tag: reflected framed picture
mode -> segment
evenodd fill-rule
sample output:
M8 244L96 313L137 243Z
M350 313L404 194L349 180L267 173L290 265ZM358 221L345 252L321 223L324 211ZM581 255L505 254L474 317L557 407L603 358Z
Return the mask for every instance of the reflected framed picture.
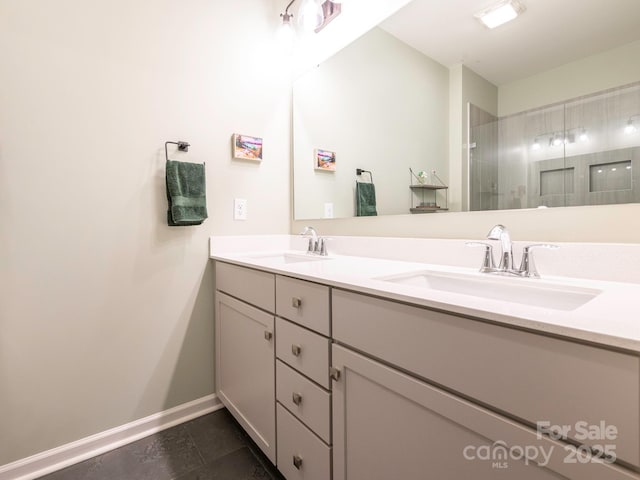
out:
M263 145L263 139L258 137L254 137L246 135L237 134L233 134L233 158L236 159L252 160L257 161L262 161Z
M336 171L336 153L327 150L319 149L315 149L314 153L315 169L318 170L334 172Z

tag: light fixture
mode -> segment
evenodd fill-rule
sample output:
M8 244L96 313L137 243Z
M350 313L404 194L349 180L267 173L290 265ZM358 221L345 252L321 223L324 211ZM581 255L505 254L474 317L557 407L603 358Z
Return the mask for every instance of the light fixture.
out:
M304 30L318 32L332 20L340 14L341 10L341 5L346 0L302 0L297 16L299 24ZM284 13L280 14L282 21L277 34L280 43L288 47L292 47L295 33L291 19L295 16L288 11L297 0L291 0L288 4Z
M579 136L579 140L582 142L585 142L589 140L589 137L587 132L585 128L581 128Z
M539 138L537 137L536 137L531 147L532 150L537 151L541 149L541 146L539 142Z
M280 14L280 16L282 19L282 23L279 28L277 32L277 39L278 41L284 49L289 50L293 47L293 41L295 36L295 32L291 23L291 19L293 18L293 14L289 13L289 9L296 0L291 0L287 6L284 13Z
M299 22L303 29L308 31L312 31L319 27L323 23L324 19L322 4L327 0L304 0L300 7L299 14Z
M640 117L640 114L636 114L629 117L629 118L626 125L624 129L624 133L629 135L635 133L639 130L638 129L635 124L634 119L635 118Z
M565 132L565 135L563 139L563 143L566 145L575 143L575 134L570 132Z
M487 27L491 29L495 28L514 19L526 10L525 6L517 0L504 0L499 3L492 6L474 15L477 19Z
M531 148L533 150L539 150L542 148L541 141L542 138L547 143L549 147L556 147L564 145L573 144L576 142L576 135L580 141L585 142L589 140L587 130L583 127L576 127L569 129L539 134L534 138Z

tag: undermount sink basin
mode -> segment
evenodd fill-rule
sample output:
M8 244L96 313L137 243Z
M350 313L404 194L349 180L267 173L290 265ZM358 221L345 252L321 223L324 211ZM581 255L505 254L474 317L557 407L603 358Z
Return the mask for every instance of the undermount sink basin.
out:
M273 265L280 265L297 263L310 262L329 260L329 257L317 256L306 254L301 254L285 252L283 253L277 253L254 255L245 257L250 259Z
M476 276L463 274L428 271L422 271L378 279L393 283L414 286L489 299L565 311L573 310L583 305L600 294L601 290L544 283L537 279L498 277L484 274Z

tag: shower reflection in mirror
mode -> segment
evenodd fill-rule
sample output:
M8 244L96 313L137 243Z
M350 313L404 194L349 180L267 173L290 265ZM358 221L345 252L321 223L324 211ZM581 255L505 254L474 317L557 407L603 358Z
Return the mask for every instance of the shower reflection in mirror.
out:
M638 183L640 172L640 101L640 82L630 85L499 118L470 104L469 153L470 170L469 201L471 210L504 209L607 204L640 202L640 188Z

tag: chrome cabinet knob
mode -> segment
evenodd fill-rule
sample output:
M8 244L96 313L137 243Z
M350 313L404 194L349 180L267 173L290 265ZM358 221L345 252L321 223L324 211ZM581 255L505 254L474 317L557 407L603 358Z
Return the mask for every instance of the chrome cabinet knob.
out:
M302 402L302 395L299 393L294 392L292 395L292 401L295 405L299 406Z
M301 355L302 349L300 345L296 345L294 343L291 347L291 351L293 355L297 357Z
M273 333L269 331L264 331L264 336L265 340L270 341L273 337Z
M302 305L302 299L297 297L292 297L292 306L295 308L300 308Z
M302 466L303 461L302 457L298 455L294 455L293 458L293 464L295 468L299 470Z

